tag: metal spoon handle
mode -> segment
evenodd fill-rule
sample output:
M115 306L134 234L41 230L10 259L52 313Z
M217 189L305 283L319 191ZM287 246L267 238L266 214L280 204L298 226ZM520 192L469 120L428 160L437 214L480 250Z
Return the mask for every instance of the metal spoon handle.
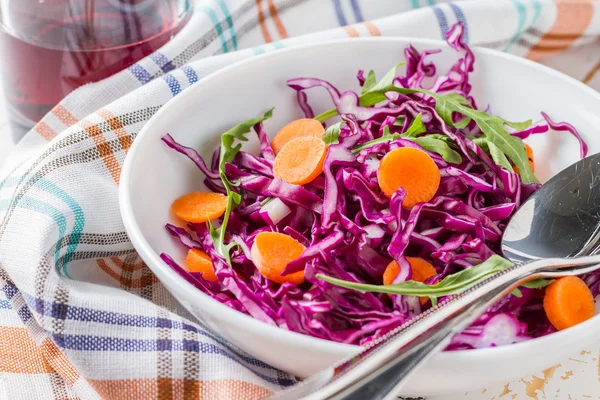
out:
M583 274L600 268L600 255L574 259L547 259L512 267L490 276L463 292L443 302L419 315L409 322L376 341L357 355L308 379L292 388L277 395L272 399L285 400L294 400L302 398L306 400L340 399L383 399L398 388L405 378L437 349L444 346L452 335L461 331L492 303L521 284L535 277L552 277Z

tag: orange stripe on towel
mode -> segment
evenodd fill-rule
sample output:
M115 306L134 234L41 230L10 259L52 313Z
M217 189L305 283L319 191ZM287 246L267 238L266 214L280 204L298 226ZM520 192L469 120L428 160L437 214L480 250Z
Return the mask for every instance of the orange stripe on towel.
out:
M594 8L590 0L555 0L557 12L555 22L551 29L541 38L539 42L530 49L527 58L537 60L543 57L566 49L572 45L585 31L591 22L594 12Z
M381 33L375 24L369 21L365 21L367 22L364 22L364 25L368 30L372 37L373 36L381 36Z
M267 0L270 14L281 38L282 39L284 39L288 37L287 31L286 30L281 19L280 19L277 8L273 0Z
M262 9L262 1L260 0L256 0L257 11L258 15L258 20L260 27L265 43L269 43L272 42L272 38L267 28L265 20L265 16Z
M346 32L347 32L348 36L353 37L358 37L360 36L357 30L351 25L348 25L343 27Z

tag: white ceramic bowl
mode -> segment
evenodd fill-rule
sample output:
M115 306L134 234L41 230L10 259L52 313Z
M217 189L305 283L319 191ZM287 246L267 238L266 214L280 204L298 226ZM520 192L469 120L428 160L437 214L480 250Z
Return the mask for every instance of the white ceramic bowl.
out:
M403 50L410 42L420 50L442 47L443 53L433 56L439 73L444 73L459 55L439 41L399 38L365 38L331 42L277 51L228 67L202 80L165 105L147 124L137 137L126 159L120 185L120 207L126 229L141 257L171 292L190 312L220 335L255 357L283 370L304 377L323 369L341 358L358 352L361 348L314 338L268 325L236 311L210 298L186 282L161 261L158 254L166 252L181 261L185 251L163 228L170 219L169 210L172 200L190 191L204 189L202 175L188 159L165 146L159 138L170 132L179 142L200 150L208 158L219 143L221 133L242 120L254 117L275 106L274 117L264 125L271 134L289 121L302 116L296 102L295 92L285 85L286 80L293 77L310 76L327 79L341 89L359 89L355 76L358 69L374 69L378 77L403 58ZM555 119L573 122L588 142L591 153L600 152L600 95L579 82L541 65L505 54L484 49L475 49L476 69L472 76L475 97L480 107L490 104L493 112L510 120L537 119L542 109ZM509 381L550 366L596 341L600 327L600 318L595 318L573 328L542 338L499 348L439 353L414 375L402 391L407 395L432 395L476 389L493 383ZM578 159L579 154L577 142L567 133L535 136L529 143L535 148L536 173L543 181ZM317 112L330 108L332 104L324 90L314 89L309 92L310 103ZM245 146L245 150L256 151L259 145L254 141Z

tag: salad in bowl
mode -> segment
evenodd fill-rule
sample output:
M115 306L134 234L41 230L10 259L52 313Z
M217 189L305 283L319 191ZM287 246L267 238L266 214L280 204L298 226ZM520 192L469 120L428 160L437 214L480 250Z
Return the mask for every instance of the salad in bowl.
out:
M305 117L288 122L271 138L262 124L278 111L276 107L253 119L243 121L223 133L211 159L203 159L195 149L183 145L167 134L162 137L164 145L188 158L202 171L207 191L190 192L176 199L171 206L172 220L165 229L186 248L187 255L181 260L161 253L162 260L198 290L229 307L267 324L314 337L347 344L365 345L485 277L511 265L500 253L500 240L510 217L540 185L535 173L535 149L522 142L529 137L551 131L565 132L579 142L581 158L586 156L588 147L572 124L554 121L546 112L527 121L510 121L494 114L493 105L475 103L469 78L475 66L475 57L463 39L463 27L458 23L447 33L448 44L463 56L443 75L431 60L437 51L418 51L411 45L404 50L405 60L379 79L373 71L357 71L360 92L341 91L327 81L314 77L300 77L287 80ZM600 291L600 272L580 277L530 281L491 307L463 332L455 336L446 350L486 348L518 343L571 327L594 316L594 299ZM331 98L331 109L315 113L310 103L312 91L325 91ZM241 143L253 135L260 142L260 153L243 152Z

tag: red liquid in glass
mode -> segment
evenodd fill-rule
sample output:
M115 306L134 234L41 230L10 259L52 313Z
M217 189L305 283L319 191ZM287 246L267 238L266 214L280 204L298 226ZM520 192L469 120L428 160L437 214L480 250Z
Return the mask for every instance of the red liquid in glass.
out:
M183 27L186 17L181 16L182 0L47 0L18 0L9 4L9 18L12 25L0 33L0 42L2 53L3 84L10 112L33 122L37 122L55 105L69 93L82 85L104 79L126 68L162 47ZM137 4L144 7L135 9Z

